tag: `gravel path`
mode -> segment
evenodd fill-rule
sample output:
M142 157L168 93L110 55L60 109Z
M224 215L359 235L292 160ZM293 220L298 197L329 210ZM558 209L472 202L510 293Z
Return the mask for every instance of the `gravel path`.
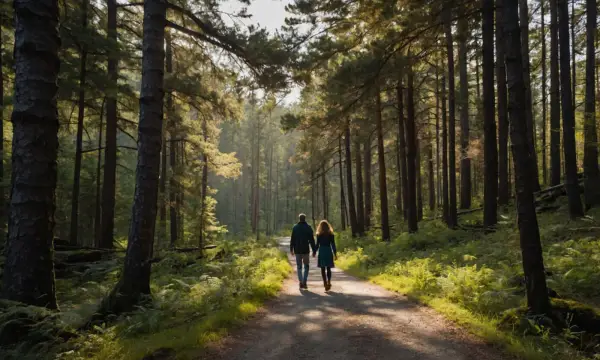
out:
M344 360L375 359L379 360L418 359L484 360L489 359L509 359L498 351L480 341L444 319L433 310L426 308L370 283L351 277L338 269L334 269L331 291L326 293L323 288L319 269L314 266L316 260L311 258L311 269L308 290L299 291L295 271L285 283L280 296L266 307L257 317L225 340L208 349L201 359L254 360L284 360L303 359ZM282 248L288 249L289 239L280 239ZM295 270L295 259L289 258Z

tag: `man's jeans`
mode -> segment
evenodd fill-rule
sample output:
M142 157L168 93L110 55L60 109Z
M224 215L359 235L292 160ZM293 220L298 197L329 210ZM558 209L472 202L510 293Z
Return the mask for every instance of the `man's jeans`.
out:
M297 272L298 278L300 283L306 283L308 279L309 269L309 264L310 254L296 254ZM304 272L302 275L302 266L304 263Z

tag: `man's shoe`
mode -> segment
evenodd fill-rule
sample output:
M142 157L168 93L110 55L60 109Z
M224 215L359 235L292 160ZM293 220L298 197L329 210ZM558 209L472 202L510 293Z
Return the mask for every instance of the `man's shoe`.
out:
M308 289L307 282L304 282L303 285L303 289Z
M299 284L299 288L300 290L304 289L304 285L303 282L300 282Z

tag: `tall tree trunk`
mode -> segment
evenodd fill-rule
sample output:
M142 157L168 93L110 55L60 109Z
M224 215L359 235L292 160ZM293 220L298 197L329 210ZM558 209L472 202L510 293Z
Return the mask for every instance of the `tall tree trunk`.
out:
M200 205L201 203L200 220L198 244L201 254L205 243L205 235L206 209L206 202L208 186L208 165L209 159L208 152L205 150L203 153L203 157L201 185L201 198ZM206 148L208 141L208 131L207 120L203 118L202 126L203 138Z
M417 154L415 120L413 72L412 66L408 68L407 87L407 117L405 126L406 130L407 152L407 172L408 212L408 227L410 233L418 232L417 196L417 173L416 161Z
M400 158L401 174L401 182L403 206L403 215L404 219L407 219L408 211L408 182L407 167L406 146L405 125L404 108L403 79L403 75L401 72L397 86L398 119L399 154Z
M494 117L494 17L494 0L482 0L482 28L483 44L482 48L483 56L483 110L484 132L484 227L491 227L497 224L498 169L498 156L496 142L496 125Z
M561 100L563 123L563 138L564 144L563 148L565 160L565 170L566 188L569 205L569 211L571 218L583 216L583 208L580 196L577 174L577 166L575 136L575 126L574 111L570 83L571 85L571 79L569 53L569 21L567 0L558 0L559 31L560 49Z
M103 138L103 118L106 99L104 97L102 104L100 115L100 121L98 133L99 133L98 144L97 166L96 171L96 195L94 229L94 242L93 246L98 247L100 243L102 234L101 213L101 184L102 152L101 150Z
M420 221L423 219L423 196L422 177L422 173L421 150L420 142L417 137L415 140L416 151L416 155L415 159L416 165L415 164L416 172L417 204L417 220Z
M352 235L354 237L360 234L358 230L357 218L357 214L355 205L355 201L353 191L352 170L351 143L350 134L349 119L346 125L345 134L346 165L347 175L346 173L348 196L349 216Z
M315 177L315 173L314 170L311 174L311 216L312 220L313 228L315 228L316 218L315 220L316 207L315 190L316 192Z
M185 204L185 187L183 182L178 181L176 209L178 230L178 239L185 241L184 236L184 211L183 211ZM178 162L177 166L178 172L179 177L181 177L185 162L185 135L183 135L183 139L178 142Z
M436 202L435 206L437 207L441 202L442 183L441 179L440 164L440 105L439 76L439 67L436 59L435 78L435 95L436 105L435 115L436 119L435 132L436 155L435 153L436 161L436 165L435 170L437 193Z
M376 88L377 92L375 98L376 103L375 104L376 107L375 112L376 116L377 136L378 156L379 172L379 182L380 204L381 221L382 241L390 241L389 217L388 210L387 184L386 173L385 154L383 134L381 99L381 90L380 92L379 81ZM370 141L368 141L368 146L370 149ZM369 197L370 195L370 188L369 190ZM369 163L370 161L370 155L369 157ZM370 176L370 170L369 172L369 178Z
M256 157L255 186L255 190L254 194L255 198L254 205L254 213L256 230L256 238L258 241L260 234L260 138L261 134L260 119L257 119L257 136Z
M138 160L136 170L136 187L126 257L121 278L105 302L104 312L118 313L132 311L143 294L150 294L150 279L151 265L150 258L154 236L157 205L158 183L161 149L164 94L165 37L166 3L161 0L145 0L144 5L142 77L140 100L140 114L138 136Z
M160 165L161 167L159 181L159 229L156 243L156 247L160 248L162 242L166 240L167 236L167 196L166 192L167 172L167 134L170 129L168 123L173 121L174 115L172 89L166 89L166 114L162 129L163 133ZM169 30L165 30L165 70L168 75L172 72L172 44ZM169 245L174 246L174 242ZM171 203L170 198L168 203Z
M70 244L75 245L78 243L78 226L80 183L80 177L82 157L82 148L83 126L85 111L85 97L87 48L86 44L79 44L80 52L80 72L78 98L78 115L76 141L76 146L73 181L73 186L71 204ZM80 5L82 28L86 29L88 24L87 13L88 0L82 0Z
M58 142L57 80L60 64L58 54L60 43L58 30L59 8L57 0L40 0L36 1L14 0L15 28L14 59L15 63L14 104L12 116L13 132L12 159L12 182L7 239L2 286L2 298L52 309L57 309L54 274L53 241Z
M576 100L576 48L575 25L575 0L571 0L571 21L570 25L571 47L571 60L572 68L571 66L572 74L571 78L572 82L571 84L572 86L572 101L574 113L577 107Z
M498 205L507 205L510 197L510 185L508 153L508 146L509 126L507 114L507 98L506 75L506 70L504 60L504 41L502 28L498 25L502 23L502 17L503 9L496 6L495 15L496 13L496 77L498 93L497 92L498 104L497 114L498 120Z
M550 26L551 39L550 60L550 173L550 185L555 186L561 183L561 156L560 152L561 148L560 130L560 88L559 65L558 20L557 0L550 0L551 25Z
M428 178L428 190L429 210L433 213L436 207L435 179L434 170L434 166L433 149L431 133L429 131L428 136L429 138L427 148L427 156Z
M448 145L449 151L448 155L449 175L449 200L447 224L449 228L455 228L458 224L457 220L456 197L456 179L455 140L455 87L454 64L454 50L453 45L451 4L448 0L445 4L446 8L444 12L445 16L445 30L448 65L448 83L449 87L448 92Z
M365 212L364 219L365 217L365 229L370 228L371 224L371 219L373 206L372 189L372 162L371 135L372 134L368 133L365 141L364 156L364 190Z
M2 53L3 45L1 40L0 43L0 236L5 236L6 224L6 210L4 182L4 133L3 129L4 119L4 86ZM2 24L4 20L4 15L3 11L0 15L0 24ZM0 25L0 39L2 39L2 28Z
M458 21L459 45L459 67L460 89L460 118L461 134L460 138L461 144L460 173L461 188L460 197L460 209L469 209L471 206L471 164L469 156L469 139L470 135L469 122L469 90L467 72L467 66L468 58L467 48L468 26L467 19L464 17Z
M598 164L598 138L597 134L595 113L596 109L595 77L595 43L597 16L597 9L596 0L586 0L586 65L585 98L585 121L584 126L585 146L584 150L585 198L585 204L587 209L600 203L600 174Z
M327 200L328 196L327 191L327 182L325 169L325 165L324 162L321 166L321 170L322 176L321 174L322 190L322 198L323 212L323 216L324 220L329 218L328 209L328 204Z
M171 171L171 175L169 181L169 207L170 229L170 247L175 247L178 241L179 234L179 230L178 204L179 200L178 195L178 171L177 160L178 156L177 139L179 135L177 132L177 121L174 113L172 93L170 89L167 95L167 109L169 118L167 120L170 138L169 145L169 160ZM173 70L172 58L173 59L171 38L167 32L166 41L166 73L171 74Z
M342 231L346 230L345 203L344 185L343 180L343 173L342 150L342 138L340 135L339 140L339 147L338 151L339 159L339 168L340 190L340 209L341 221Z
M533 107L531 85L530 62L529 54L530 50L529 41L529 17L527 0L519 0L519 10L521 33L521 47L524 68L523 68L525 87L526 106L527 126L530 153L532 154L533 161L533 165L531 169L531 176L530 178L533 184L533 190L536 191L540 190L539 177L537 161L536 142L535 135L536 135L534 118L533 115Z
M102 235L99 247L109 249L114 247L113 241L116 183L117 149L117 107L118 75L118 54L114 51L108 51L107 75L110 86L107 94L106 115L106 135L103 188L102 201ZM116 0L107 0L107 35L110 42L115 46L118 44L117 35L117 4Z
M548 181L547 149L547 71L547 58L546 39L545 16L545 0L540 0L541 20L541 55L542 77L542 92L541 96L542 100L542 172L543 176L542 183L547 185Z
M447 91L446 86L446 76L444 73L441 80L442 84L441 94L442 130L442 211L442 215L444 222L448 223L449 211L449 192L448 169L448 139L447 122L446 95ZM442 64L442 68L444 68L444 64Z
M534 314L544 314L550 310L550 306L546 284L541 245L533 194L533 184L529 178L533 164L533 156L528 150L529 137L527 130L526 101L522 58L518 20L518 0L497 0L496 6L503 9L502 29L504 34L505 56L508 90L508 109L511 134L511 147L516 175L516 181L518 224L520 235L520 244L527 291L527 305Z
M356 184L357 212L357 220L358 232L360 235L364 234L365 229L364 226L364 203L362 169L361 149L360 142L357 135L357 139L355 141L355 155L356 177Z
M403 212L403 207L402 203L403 199L402 194L403 189L402 178L402 170L401 166L402 162L401 159L400 140L399 135L400 131L398 130L395 143L396 149L395 148L396 158L396 186L395 201L396 211L399 215L399 213Z

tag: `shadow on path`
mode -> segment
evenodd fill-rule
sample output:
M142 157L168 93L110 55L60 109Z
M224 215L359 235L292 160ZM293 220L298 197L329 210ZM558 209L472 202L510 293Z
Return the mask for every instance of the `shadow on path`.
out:
M505 359L499 352L468 335L462 330L444 320L433 311L367 282L359 280L334 268L332 291L326 293L323 288L319 269L313 266L310 273L308 290L298 290L295 270L295 259L290 258L295 271L286 282L278 299L268 306L262 315L237 331L233 335L205 353L202 359L253 360L283 360L293 359L342 360L375 359L379 360L416 359ZM289 245L286 239L281 239L282 250L287 250ZM311 258L311 265L317 262Z

